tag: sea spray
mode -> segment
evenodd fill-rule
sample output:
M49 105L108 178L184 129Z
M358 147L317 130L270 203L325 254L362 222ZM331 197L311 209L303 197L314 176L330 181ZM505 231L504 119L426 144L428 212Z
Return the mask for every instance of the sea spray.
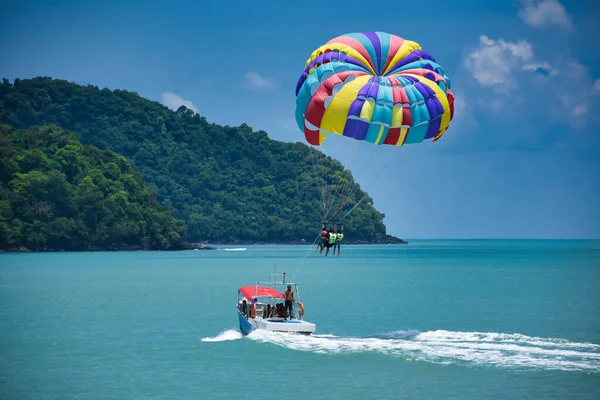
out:
M201 339L201 341L206 342L215 342L228 341L240 339L244 336L238 331L234 330L227 330L220 333L220 334L215 337L206 337Z
M332 335L319 335L305 336L258 330L249 335L249 339L261 342L275 344L292 350L312 352L319 354L336 354L377 353L406 360L421 361L442 364L454 364L468 366L492 366L511 369L520 368L547 370L582 371L600 373L600 345L589 343L576 343L564 339L532 337L516 333L474 332L456 332L440 330L419 333L414 331L396 331L365 338L339 337Z

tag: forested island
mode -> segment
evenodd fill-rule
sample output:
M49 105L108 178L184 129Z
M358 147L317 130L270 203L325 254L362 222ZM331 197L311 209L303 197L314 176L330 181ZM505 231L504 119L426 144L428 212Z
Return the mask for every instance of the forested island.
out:
M4 78L0 87L0 237L0 250L62 250L181 249L195 247L190 243L313 243L319 231L320 209L317 177L312 159L320 153L301 142L287 143L269 139L265 131L254 131L246 124L236 127L215 125L183 106L176 111L127 91L102 89L44 77L11 82ZM325 156L323 167L349 178L345 182L356 194L354 211L345 219L345 243L403 243L400 239L387 235L382 214L375 209L371 198L362 191L339 162Z

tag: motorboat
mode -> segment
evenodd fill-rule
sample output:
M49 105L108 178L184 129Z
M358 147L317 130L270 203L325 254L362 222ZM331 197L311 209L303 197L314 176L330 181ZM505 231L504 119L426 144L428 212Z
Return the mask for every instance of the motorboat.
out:
M304 320L305 309L300 297L298 283L285 281L285 272L281 275L271 274L268 282L262 282L258 281L253 285L239 287L236 309L238 315L241 333L245 336L258 329L270 331L302 334L309 335L315 332L317 325ZM284 291L289 285L295 295L291 315L288 315L284 307L285 301ZM278 276L282 276L282 280L278 281Z

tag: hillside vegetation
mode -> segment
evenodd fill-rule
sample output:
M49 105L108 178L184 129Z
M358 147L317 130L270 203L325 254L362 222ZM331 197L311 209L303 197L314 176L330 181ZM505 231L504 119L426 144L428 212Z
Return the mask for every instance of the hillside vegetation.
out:
M167 209L173 217L184 222L187 242L284 242L306 240L312 242L318 233L322 210L318 188L324 185L316 168L324 168L336 177L344 176L345 182L355 194L348 204L348 209L365 196L345 221L347 240L377 241L385 236L384 216L374 208L371 198L360 189L340 163L301 143L285 143L269 139L265 131L254 131L244 123L239 128L208 123L205 118L182 106L176 112L129 91L101 89L48 78L11 81L4 79L0 88L0 123L25 131L11 131L4 128L4 136L23 148L8 155L2 155L2 163L8 158L17 163L19 169L5 185L2 199L6 199L8 191L15 195L17 174L30 174L39 171L49 178L50 170L23 167L15 158L31 153L42 154L48 159L55 179L62 173L66 182L75 188L90 180L99 187L100 172L82 173L67 172L70 168L83 169L88 163L92 170L99 169L106 180L102 188L103 198L94 198L95 203L113 201L147 201L146 206L159 207L152 199L152 191L156 191L156 201L166 208L153 208L167 219ZM50 132L56 135L67 135L84 160L72 166L52 149L56 144L46 144L36 152L32 144L23 142L26 137L41 135L39 141ZM167 224L169 232L161 231L168 243L177 242L174 233L183 233L174 219ZM96 152L96 158L122 156L119 160L92 165L86 157ZM135 177L139 192L131 193L124 175ZM141 231L137 242L154 239L151 233ZM153 219L142 213L130 218L148 218L146 229L153 224ZM39 223L35 213L27 216L29 224ZM62 130L57 127L71 131L79 141ZM13 217L25 218L13 209ZM123 234L116 234L115 240L124 240ZM87 217L82 217L83 224L88 227ZM317 166L314 161L318 156L321 161ZM73 199L81 194L73 193Z
M83 146L74 135L56 126L36 127L22 131L13 129L5 125L0 126L0 248L15 248L24 247L35 250L54 249L76 250L81 249L118 249L122 248L159 249L182 248L185 237L185 224L175 219L167 208L158 204L154 193L146 187L140 175L123 156L91 146Z

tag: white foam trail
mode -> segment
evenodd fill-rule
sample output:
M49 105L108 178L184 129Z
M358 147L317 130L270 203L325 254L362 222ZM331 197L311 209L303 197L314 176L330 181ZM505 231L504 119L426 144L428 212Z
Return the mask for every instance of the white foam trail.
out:
M387 334L382 338L344 338L331 335L322 335L304 336L258 330L249 335L250 339L274 344L294 350L325 354L358 353L372 352L406 359L445 364L486 365L508 368L525 368L574 371L582 371L600 373L600 345L589 343L577 343L562 339L533 337L517 334L469 332L432 331L422 333L398 331Z
M417 334L416 338L425 341L437 341L441 340L450 342L454 341L459 342L484 342L507 343L517 343L548 347L554 347L571 348L588 349L594 351L600 350L600 345L591 343L581 343L571 342L565 339L553 338L532 337L516 333L512 334L488 332L489 333L475 332L454 332L442 330L436 330Z
M244 336L238 331L234 330L226 330L228 331L221 332L218 336L214 337L210 337L202 338L201 341L206 342L214 342L227 341L240 339Z

